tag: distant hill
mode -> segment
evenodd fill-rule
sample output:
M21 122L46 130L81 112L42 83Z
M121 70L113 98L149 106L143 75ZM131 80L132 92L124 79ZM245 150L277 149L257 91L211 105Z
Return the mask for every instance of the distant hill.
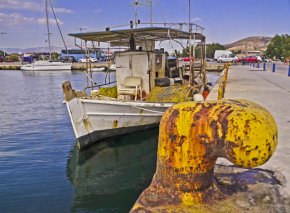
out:
M246 51L259 51L264 52L271 41L272 37L256 36L252 36L254 37L248 37L244 39L242 39L236 42L229 44L222 45L226 48L225 49L232 51L237 51L241 50L242 53L246 53Z
M48 47L43 47L27 48L23 49L19 48L1 48L0 46L0 50L4 51L9 54L14 53L25 53L42 52L49 52L49 51ZM53 52L57 52L60 53L62 49L65 49L61 47L58 47L52 46L52 50Z

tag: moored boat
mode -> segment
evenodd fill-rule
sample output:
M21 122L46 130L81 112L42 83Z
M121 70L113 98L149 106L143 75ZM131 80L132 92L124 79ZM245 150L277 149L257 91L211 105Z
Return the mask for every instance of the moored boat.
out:
M71 70L72 64L70 63L57 62L49 61L35 61L35 62L28 64L21 65L20 69L24 71L56 71L67 70Z
M48 8L49 2L52 11L54 14L55 20L57 25L59 26L58 22L55 15L51 0L45 0L45 6L46 20L47 36L48 38L47 39L49 51L49 60L35 61L31 63L22 65L20 67L21 70L26 71L56 71L71 70L72 64L73 63L65 63L56 61L52 61L51 41L50 38L51 34L49 26ZM63 42L66 48L66 45L63 38ZM60 28L58 27L60 34L61 34Z
M66 103L75 135L78 141L78 145L79 149L83 149L100 140L107 138L143 130L158 125L162 115L165 110L178 102L193 100L196 93L201 92L206 86L205 56L201 60L200 70L195 70L193 56L186 69L184 66L180 67L177 60L173 63L167 59L168 55L165 51L155 49L155 42L169 40L183 39L191 41L191 37L197 39L203 46L202 50L204 55L205 38L203 34L199 32L191 32L178 30L167 27L148 27L144 28L123 29L111 31L111 30L97 32L69 34L77 39L81 39L85 41L108 42L112 45L123 46L128 46L127 50L115 54L116 74L116 82L107 82L103 85L98 85L93 81L91 72L85 71L88 83L85 89L86 92L73 90L69 81L63 83L63 89ZM88 89L92 91L87 93Z

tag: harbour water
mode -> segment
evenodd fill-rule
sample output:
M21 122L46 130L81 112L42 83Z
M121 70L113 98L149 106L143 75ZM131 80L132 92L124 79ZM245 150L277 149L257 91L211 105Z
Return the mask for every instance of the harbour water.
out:
M70 80L74 88L81 89L85 82L85 76L80 72L33 72L11 71L0 71L0 188L0 202L1 212L128 212L140 194L150 183L155 170L158 135L158 129L151 130L112 139L101 142L92 148L80 153L75 147L76 142L66 107L63 103L63 98L61 85L63 81ZM213 79L217 80L217 75L213 75ZM104 75L102 72L94 75Z

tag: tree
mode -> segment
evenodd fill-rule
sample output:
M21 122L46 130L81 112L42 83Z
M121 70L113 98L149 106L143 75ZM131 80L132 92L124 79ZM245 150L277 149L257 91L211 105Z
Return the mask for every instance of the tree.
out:
M215 49L216 50L223 50L225 49L224 46L218 43L214 43L210 44L207 44L206 53L206 57L209 58L214 58Z
M51 56L53 61L57 61L59 59L60 55L60 54L56 52L52 52Z
M267 46L266 55L267 55L271 58L277 58L281 59L282 58L286 58L290 56L290 36L287 34L283 35L275 35L275 36L271 41L271 43Z
M0 51L0 55L4 56L5 55L9 55L7 53L1 50Z
M13 53L9 55L9 60L14 62L18 62L19 60L19 55L17 53Z
M175 49L174 52L176 57L181 57L181 52Z
M206 57L209 58L213 58L214 56L215 50L224 50L225 48L221 44L217 43L213 43L211 44L207 44L206 49ZM179 51L179 56L184 57L188 57L189 55L189 46L185 46L187 47L183 48L181 54ZM201 46L199 43L195 48L195 57L197 58L201 58Z
M243 53L242 52L242 50L240 49L236 50L231 51L235 54L235 55Z

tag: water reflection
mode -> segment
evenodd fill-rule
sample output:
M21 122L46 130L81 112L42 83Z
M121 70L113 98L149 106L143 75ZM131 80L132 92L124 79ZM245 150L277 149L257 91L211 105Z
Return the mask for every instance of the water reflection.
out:
M73 212L85 211L104 212L128 212L140 194L150 183L155 170L158 135L158 128L138 133L104 141L87 150L80 152L75 148L70 152L67 164L67 176L74 187L74 191L72 209Z

